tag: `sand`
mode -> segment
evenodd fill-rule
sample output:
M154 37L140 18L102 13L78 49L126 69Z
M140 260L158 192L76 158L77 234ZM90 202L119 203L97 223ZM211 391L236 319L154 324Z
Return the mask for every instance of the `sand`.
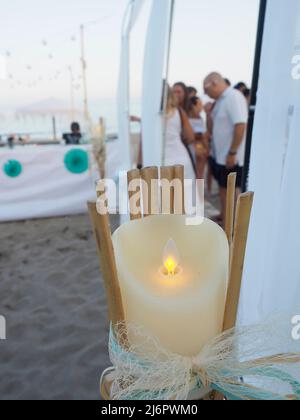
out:
M99 399L99 378L103 369L109 366L107 350L108 325L106 304L93 235L87 215L81 216L15 223L1 224L0 263L1 270L0 293L0 314L7 318L7 341L0 341L0 399ZM117 226L117 219L112 223Z
M106 302L96 249L88 215L0 224L0 314L7 318L7 341L0 341L0 399L40 400L44 399L57 400L99 400L99 379L102 371L110 365L107 349L108 331L109 327ZM112 221L113 231L118 225L119 219L115 216ZM206 215L217 212L208 205Z

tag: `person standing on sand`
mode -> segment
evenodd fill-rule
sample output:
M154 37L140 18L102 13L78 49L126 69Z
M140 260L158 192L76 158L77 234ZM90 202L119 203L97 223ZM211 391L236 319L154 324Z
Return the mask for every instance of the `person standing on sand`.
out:
M188 115L187 117L189 106L189 91L184 82L178 82L173 85L172 92L176 100L179 112L181 119L182 126L189 125L189 131L193 130L189 122ZM195 154L191 153L190 144L189 140L184 138L184 130L182 133L182 140L185 146L193 167L195 176L197 172L196 165Z
M204 91L208 96L216 101L213 110L211 111L212 131L212 151L211 166L212 172L219 185L222 209L220 218L223 223L225 219L227 184L227 179L229 174L233 172L237 172L237 194L241 191L244 161L246 137L246 132L248 117L248 109L246 100L241 92L228 86L223 77L218 73L211 73L204 79Z
M166 117L165 151L165 160L164 164L167 166L179 165L183 165L185 169L185 178L195 180L195 172L188 152L185 145L193 144L195 140L194 133L189 122L189 120L185 112L178 107L178 102L176 97L170 88L168 92L168 97ZM183 143L182 138L184 138L186 143Z
M189 99L190 99L194 97L198 96L198 92L196 88L192 86L188 87L187 86L187 90Z
M79 145L82 138L82 136L80 126L78 122L73 122L71 125L71 133L65 134L64 133L63 138L65 141L66 145Z
M209 144L209 136L206 130L205 124L201 116L203 109L203 104L200 98L195 96L189 99L189 103L188 114L190 123L193 130L195 134L195 143L191 146L194 155L195 155L197 174L197 179L204 179L205 171L210 151Z
M173 88L173 92L177 100L178 104L178 106L186 112L188 111L189 93L187 86L182 82L178 82L174 84Z

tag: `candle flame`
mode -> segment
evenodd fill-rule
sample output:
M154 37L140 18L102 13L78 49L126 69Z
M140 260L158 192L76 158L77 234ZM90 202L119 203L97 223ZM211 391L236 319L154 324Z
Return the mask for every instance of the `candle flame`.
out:
M167 244L164 250L163 257L163 262L165 270L168 275L175 275L177 270L179 266L179 259L180 259L178 250L175 243L173 239L170 239Z
M164 265L167 270L168 274L174 274L176 269L178 265L177 262L170 257L165 261Z

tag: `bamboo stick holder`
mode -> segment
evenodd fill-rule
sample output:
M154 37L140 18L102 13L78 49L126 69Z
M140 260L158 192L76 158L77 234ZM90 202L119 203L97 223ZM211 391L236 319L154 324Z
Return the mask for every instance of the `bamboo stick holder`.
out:
M142 199L141 194L141 174L140 170L136 169L136 170L129 171L127 175L128 189L128 195L130 206L130 219L133 220L137 220L141 218L142 217L141 208ZM131 204L132 204L132 200L135 195L137 195L137 205L140 209L137 214L135 214ZM130 191L130 185L131 183L135 183L140 186L138 187L136 192L132 191Z
M144 217L146 217L159 214L160 212L159 198L158 189L159 172L157 167L149 167L141 170L141 178L144 184L144 188L142 188L143 212Z
M230 246L231 246L233 238L234 218L235 208L236 186L237 173L231 173L228 177L227 192L226 209L226 213L225 230Z
M223 330L225 331L234 327L236 323L237 317L247 240L254 194L250 192L238 196L236 212L235 208L236 182L236 174L231 174L228 178L226 222L225 229L230 248L230 264L229 283L225 308ZM134 209L130 207L131 220L136 220L156 214L161 214L162 209L160 201L161 192L159 188L159 173L161 179L166 179L170 182L178 180L182 183L182 192L181 197L175 199L173 190L171 188L171 205L170 214L178 213L178 208L182 209L181 214L184 214L184 169L181 165L173 167L162 167L159 172L157 167L146 168L141 171L135 170L128 172L128 186L133 179L139 186L136 192L128 191L129 201L134 194L138 194L142 209L136 216L132 213ZM96 240L98 255L103 274L108 303L110 319L113 326L125 321L125 317L112 242L109 220L109 215L102 215L98 214L95 203L88 203L88 208ZM101 392L104 399L108 399L111 382L106 384ZM221 394L213 393L212 399L225 399ZM126 338L122 346L127 347L128 343ZM147 186L144 191L143 185Z

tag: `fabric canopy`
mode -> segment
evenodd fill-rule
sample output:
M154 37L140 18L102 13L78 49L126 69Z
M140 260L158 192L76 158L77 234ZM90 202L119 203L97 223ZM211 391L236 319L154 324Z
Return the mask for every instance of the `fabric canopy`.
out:
M162 111L163 87L163 82L167 77L167 66L171 17L171 10L172 4L171 0L153 0L151 14L146 41L144 62L142 114L142 118L143 158L145 166L161 166L163 163L163 115Z
M118 134L120 141L120 151L119 151L123 158L123 169L127 170L131 169L130 135L130 122L129 97L130 75L129 69L130 61L130 34L135 25L140 13L145 0L130 0L124 19L122 31L122 35L121 54L119 75L118 94Z
M286 2L279 0L268 1L264 35L257 108L254 128L252 152L250 168L249 189L255 191L255 199L249 237L245 266L244 279L240 309L240 323L256 322L275 312L288 312L295 315L300 313L300 266L299 261L300 239L300 197L298 189L300 146L299 138L300 124L300 81L297 73L295 56L300 55L300 0L290 0Z

